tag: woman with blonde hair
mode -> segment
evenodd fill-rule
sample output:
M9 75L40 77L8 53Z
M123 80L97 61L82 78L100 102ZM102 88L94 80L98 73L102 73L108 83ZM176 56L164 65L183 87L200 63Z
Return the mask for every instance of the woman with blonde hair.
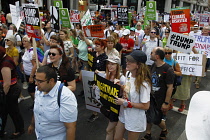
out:
M117 105L121 105L118 123L116 127L116 131L114 139L117 140L122 140L125 132L127 129L128 133L128 140L138 140L140 133L145 131L147 123L146 118L145 110L149 109L150 102L151 82L150 71L145 63L147 59L147 57L145 53L139 50L134 50L131 54L126 56L126 68L127 72L126 75L125 86L123 96L123 98L119 98L115 99L115 101Z
M108 57L109 59L109 57L118 56L119 57L120 56L118 51L114 48L115 44L115 38L112 36L108 36L107 39L107 47L105 48L105 52Z
M121 58L122 50L122 46L119 42L119 35L117 33L113 32L112 31L111 36L113 36L115 39L115 46L114 47L119 53L120 58Z

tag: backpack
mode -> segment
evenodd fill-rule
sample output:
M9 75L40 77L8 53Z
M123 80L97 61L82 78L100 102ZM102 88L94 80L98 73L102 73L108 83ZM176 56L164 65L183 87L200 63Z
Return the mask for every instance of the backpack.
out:
M39 48L37 48L37 54L39 62L42 62L44 58L44 52ZM29 51L30 52L34 49L32 48L30 48Z
M57 104L58 102L59 109L60 107L60 103L61 93L64 85L65 84L61 83L58 89Z

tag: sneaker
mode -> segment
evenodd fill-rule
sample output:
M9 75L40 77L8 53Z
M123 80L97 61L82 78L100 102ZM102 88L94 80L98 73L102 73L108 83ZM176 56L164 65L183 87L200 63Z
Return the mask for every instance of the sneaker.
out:
M92 114L88 120L88 122L93 122L100 117L97 115Z
M18 99L18 103L20 103L20 102L25 100L24 97L19 97Z
M28 83L27 82L23 82L23 89L27 89L28 87Z
M179 109L178 110L179 112L183 112L184 108L185 110L185 105L181 105Z
M161 131L161 133L159 139L160 140L166 140L166 135L168 134L168 130L166 129L165 131Z
M145 136L140 139L142 140L152 140L151 134L146 133L146 135Z

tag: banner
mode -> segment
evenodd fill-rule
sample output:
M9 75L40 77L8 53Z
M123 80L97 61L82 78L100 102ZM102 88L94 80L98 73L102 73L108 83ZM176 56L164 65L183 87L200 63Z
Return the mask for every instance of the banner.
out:
M208 14L200 14L200 19L199 26L201 27L208 26L210 22L210 15Z
M59 8L59 14L62 26L63 27L71 28L70 19L69 15L68 8Z
M91 25L87 26L83 26L83 30L85 34L86 37L91 37L104 38L104 33L103 26L101 25Z
M95 111L100 113L101 102L100 101L100 91L98 87L96 86L96 82L94 80L94 72L86 71L87 70L82 70L82 79L84 92L85 98L86 108L90 110Z
M172 30L173 32L182 33L189 33L190 31L190 9L187 7L183 7L181 8L173 8L171 12L171 22Z
M94 79L96 82L96 84L100 91L100 101L103 105L104 106L112 112L116 114L117 115L119 114L120 106L121 105L116 105L115 101L114 100L115 98L119 96L120 92L120 86L96 74L95 73L95 77Z
M184 53L189 53L191 52L193 47L195 43L195 39L192 37L185 35L173 32L170 32L170 34L167 41L167 45L165 46L168 46L173 49Z
M86 13L85 12L85 16L84 14L81 20L81 25L84 26L93 25L92 18L90 12L89 8Z
M198 54L193 54L177 53L178 54L174 53L173 53L172 56L179 64L183 75L187 75L200 76L204 76L206 61L206 55Z
M54 5L52 5L59 8L63 8L63 2L61 1L54 1Z
M80 11L76 10L70 10L70 17L71 23L80 23Z
M147 1L146 4L146 13L145 14L147 15L145 15L147 18L147 20L157 20L156 17L156 1Z
M197 51L199 51L200 54L204 54L208 57L206 58L210 58L210 36L203 36L199 35L201 36L197 35L194 35L195 41L195 47Z
M117 14L118 24L120 25L124 25L125 26L129 25L128 20L128 8L126 7L117 7Z
M94 57L93 53L95 52L88 52L88 66L90 71L93 71L93 64Z
M39 14L39 10L38 5L34 4L23 4L23 9L25 17L26 29L27 34L32 37L41 39L40 21Z
M51 24L52 30L57 33L59 33L60 28L59 13L59 8L58 8L54 6L50 6L51 22L50 20Z

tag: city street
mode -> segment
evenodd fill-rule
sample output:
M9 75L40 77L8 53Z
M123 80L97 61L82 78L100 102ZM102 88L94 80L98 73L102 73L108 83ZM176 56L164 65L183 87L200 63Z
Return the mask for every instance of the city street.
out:
M78 95L82 89L82 85L81 82L77 84L77 89L75 93L78 103L78 109L79 111L77 124L76 139L77 140L105 140L106 128L108 121L102 114L99 114L99 118L95 121L92 123L88 122L87 120L90 116L92 112L91 111L86 109L85 105L85 101L83 97L79 96ZM185 128L186 115L190 100L187 101L187 106L186 110L182 113L178 113L177 110L179 108L174 108L174 109L168 112L167 119L167 124L169 132L167 136L167 140L186 140L186 137L184 132ZM31 97L20 103L20 109L24 119L25 123L25 129L26 133L19 138L19 140L34 140L36 139L35 134L31 135L27 135L27 129L29 125L31 120L32 112L29 108L32 104L32 102ZM209 91L210 90L210 86L208 86L210 83L210 72L207 72L207 77L202 78L202 82L200 85L200 89L195 89L195 87L193 83L192 82L191 89L191 97L192 97L194 93L201 90L205 90ZM14 127L12 123L10 118L9 117L6 129L7 133L7 135L1 140L7 140L9 135L14 132ZM153 126L152 134L153 140L158 140L159 136L161 130L156 126L154 128ZM179 107L180 102L178 100L174 103L176 107ZM28 95L26 90L23 90L23 94L26 98ZM127 134L126 133L125 138L127 138ZM141 134L142 137L145 134Z

